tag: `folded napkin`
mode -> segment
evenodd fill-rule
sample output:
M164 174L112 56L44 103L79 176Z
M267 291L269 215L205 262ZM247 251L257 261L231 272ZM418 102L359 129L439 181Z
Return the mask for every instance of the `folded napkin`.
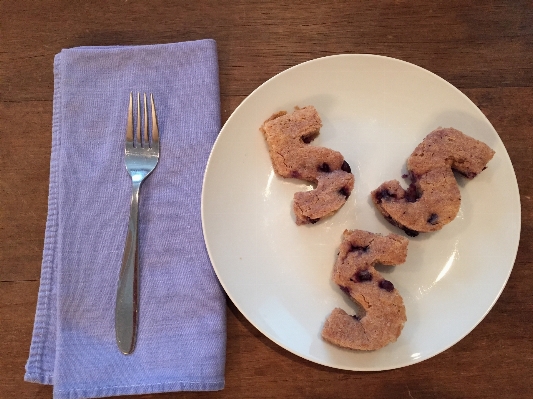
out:
M221 390L224 386L225 347L226 341L225 298L209 260L203 238L200 209L202 179L209 153L220 128L218 70L216 44L212 39L174 44L118 47L83 47L64 50L55 57L52 146L48 208L40 287L33 335L25 377L27 381L53 385L54 398L85 398L176 391ZM127 109L130 91L153 93L159 122L161 151L159 164L153 173L143 184L140 195L139 253L141 269L139 323L136 349L132 355L123 355L115 345L114 310L118 279L127 229L132 182L125 169L124 150Z

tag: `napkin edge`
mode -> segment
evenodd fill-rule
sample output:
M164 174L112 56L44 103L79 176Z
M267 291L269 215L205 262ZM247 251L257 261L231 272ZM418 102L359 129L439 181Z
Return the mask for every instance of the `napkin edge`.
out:
M97 398L113 396L129 395L152 394L172 392L177 392L194 391L198 392L203 391L219 391L223 389L225 385L224 377L222 380L210 382L194 382L182 381L159 383L143 385L109 386L109 387L73 389L64 390L56 389L53 390L53 399L78 399Z
M203 39L199 39L180 42L175 42L152 44L142 44L138 45L134 44L128 45L93 45L70 47L62 49L60 54L63 52L72 52L92 50L103 51L108 51L112 52L117 50L131 48L135 48L140 50L147 49L149 50L167 47L183 47L203 45L207 47L217 49L217 44L215 39L209 38L205 38Z
M61 78L60 70L61 66L60 53L54 57L54 83L51 150L50 167L50 175L47 214L40 280L35 317L29 354L25 368L26 372L24 376L25 381L49 385L53 384L53 371L48 370L45 363L46 345L55 347L55 331L51 322L56 314L53 291L55 275L53 267L56 253L59 209L59 188L60 150L61 143L60 132L62 114L61 109L61 98L60 94ZM53 368L55 361L55 351L52 351L54 358L48 366Z

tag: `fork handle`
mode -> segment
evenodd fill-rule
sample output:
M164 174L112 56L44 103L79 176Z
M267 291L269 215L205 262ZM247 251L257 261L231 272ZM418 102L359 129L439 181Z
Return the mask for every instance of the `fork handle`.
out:
M138 211L140 182L133 182L133 186L128 229L119 279L116 302L115 315L115 328L117 345L123 354L129 354L133 352L135 348L138 322L138 308L139 288L138 284L139 278L138 245Z

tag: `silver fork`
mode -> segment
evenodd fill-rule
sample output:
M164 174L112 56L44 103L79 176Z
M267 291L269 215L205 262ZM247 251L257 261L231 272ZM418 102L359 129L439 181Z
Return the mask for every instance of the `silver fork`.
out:
M125 157L126 169L131 177L133 186L128 229L119 279L116 302L115 315L115 328L117 344L122 353L129 354L133 352L135 348L138 320L139 280L138 235L138 212L139 192L142 183L157 166L159 158L159 133L153 95L150 93L152 130L150 138L148 132L148 114L146 92L144 96L143 119L143 133L141 137L141 100L140 93L137 94L137 114L134 138L133 107L133 96L130 92L126 132Z

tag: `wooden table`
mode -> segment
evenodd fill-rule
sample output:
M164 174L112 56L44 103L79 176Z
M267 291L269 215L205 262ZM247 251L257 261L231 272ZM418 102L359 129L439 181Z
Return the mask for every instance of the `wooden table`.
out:
M347 372L320 366L300 358L277 346L253 327L229 300L227 308L228 330L226 388L221 392L147 395L143 398L417 398L533 398L533 173L533 3L529 1L424 1L292 1L288 2L223 0L219 1L58 1L0 0L0 398L51 398L51 387L23 382L24 367L28 354L37 297L46 214L51 136L53 82L52 65L54 55L64 48L87 45L146 44L214 38L218 44L223 123L246 96L267 79L289 67L314 58L341 53L373 53L398 58L431 70L459 88L483 111L502 138L514 165L520 190L522 209L522 234L515 266L505 290L486 318L464 339L438 356L406 368L381 372Z

